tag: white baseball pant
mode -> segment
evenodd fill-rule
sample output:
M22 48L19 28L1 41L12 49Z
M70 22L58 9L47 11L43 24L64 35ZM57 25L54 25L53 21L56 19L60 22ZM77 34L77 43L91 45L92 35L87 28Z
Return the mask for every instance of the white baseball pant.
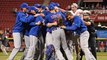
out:
M16 55L18 52L21 46L21 33L17 32L16 32L14 33L13 33L14 45L15 48L13 49L8 59L9 60L13 60Z
M57 28L56 30L52 31L53 42L53 46L54 44L56 54L59 60L65 60L65 59L62 54L60 50L60 43L62 45L62 49L63 48L66 55L68 59L69 60L73 60L73 57L69 49L68 49L66 40L65 33L63 29Z
M88 48L88 43L89 37L89 33L90 32L86 31L82 33L81 32L80 39L80 45L82 49L85 54L85 56L86 60L96 60L94 56L92 54Z
M28 50L27 55L24 60L32 60L34 57L35 51L35 47L37 43L38 39L36 36L30 35L30 46Z
M24 60L24 59L26 56L30 45L30 41L29 36L25 35L24 34L25 45L26 47L24 52L23 55L20 60Z

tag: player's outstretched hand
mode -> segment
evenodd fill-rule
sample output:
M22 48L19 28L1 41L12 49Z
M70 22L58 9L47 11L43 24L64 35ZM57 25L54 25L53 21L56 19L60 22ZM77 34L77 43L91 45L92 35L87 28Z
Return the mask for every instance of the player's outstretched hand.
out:
M36 25L40 25L41 23L39 20L36 24L35 22Z
M52 23L48 23L48 27L51 27L52 25Z
M65 26L61 26L62 29L65 29L67 27Z
M45 25L45 21L43 19L42 24L44 27Z
M40 16L40 14L35 14L34 17Z

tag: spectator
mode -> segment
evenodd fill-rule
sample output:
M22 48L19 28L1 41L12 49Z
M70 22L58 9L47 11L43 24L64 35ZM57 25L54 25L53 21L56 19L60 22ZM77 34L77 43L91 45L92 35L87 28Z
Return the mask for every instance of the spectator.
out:
M101 41L100 46L100 52L104 52L105 47L104 49L104 47L105 45L103 41Z
M96 9L99 9L99 3L96 4Z
M93 9L95 9L95 7L93 3L91 7Z
M0 47L4 54L7 55L8 55L7 50L6 52L6 47L4 46L5 44L5 38L4 31L2 30L0 30Z
M106 40L105 48L105 52L107 52L107 42Z

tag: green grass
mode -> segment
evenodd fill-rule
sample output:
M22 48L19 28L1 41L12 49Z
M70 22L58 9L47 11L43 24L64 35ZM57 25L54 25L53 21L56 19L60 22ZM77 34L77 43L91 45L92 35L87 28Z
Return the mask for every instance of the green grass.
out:
M107 60L107 52L98 52L97 55L97 60Z
M97 60L107 60L107 52L97 52ZM10 55L6 56L1 52L0 53L0 60L6 60L9 56ZM22 52L19 52L15 58L14 60L19 60L21 58L22 54ZM77 60L75 58L75 54L74 56L74 60ZM8 52L9 54L11 53L9 52ZM85 58L82 59L85 60Z
M0 60L5 60L9 57L10 53L9 51L8 54L9 52L8 56L4 55L1 51L0 54ZM19 60L22 55L22 52L19 52L16 56L14 60Z

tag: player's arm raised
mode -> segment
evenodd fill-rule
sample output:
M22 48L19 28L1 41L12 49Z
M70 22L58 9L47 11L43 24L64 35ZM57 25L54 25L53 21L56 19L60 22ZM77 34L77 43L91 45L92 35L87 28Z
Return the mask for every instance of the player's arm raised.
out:
M89 21L84 21L84 22L86 26L90 26L91 24L91 22Z
M52 23L48 23L47 26L49 27L53 26L57 26L58 24L56 21Z

